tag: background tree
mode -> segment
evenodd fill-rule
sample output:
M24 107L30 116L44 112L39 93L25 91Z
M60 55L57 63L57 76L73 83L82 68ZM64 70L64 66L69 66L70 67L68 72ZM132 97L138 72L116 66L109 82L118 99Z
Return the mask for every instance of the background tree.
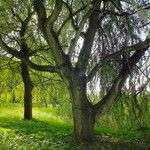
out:
M41 71L45 71L58 74L66 85L71 98L74 124L74 133L77 140L81 141L85 140L90 141L95 140L93 130L96 117L104 113L112 104L117 98L127 78L144 55L147 53L150 46L150 38L148 37L144 40L139 36L149 22L149 18L148 14L149 8L149 2L145 0L141 2L137 1L99 1L101 0L85 1L76 0L72 1L64 1L60 0L54 1L47 1L35 0L33 4L36 15L33 16L31 20L38 21L38 25L36 24L34 29L30 30L33 34L37 33L36 29L40 29L41 33L39 38L35 36L35 41L41 38L48 47L48 50L44 50L46 54L46 59L51 58L50 62L45 61L42 65L32 61L34 56L31 57L30 52L35 52L36 45L31 46L29 41L24 38L20 38L23 43L23 48L26 53L22 55L22 50L19 51L7 43L7 39L5 34L1 34L0 45L3 50L20 59L34 69ZM89 99L87 93L87 85L96 75L103 65L107 63L113 67L115 75L109 77L109 84L107 91L105 91L104 95L96 104L92 104ZM35 19L37 14L37 20ZM98 73L102 73L102 69L101 71ZM98 39L99 34L99 41Z
M10 3L6 2L3 2L3 7L1 7L2 11L1 12L2 21L3 20L1 24L1 32L7 35L6 38L7 44L9 45L13 45L22 55L26 55L27 51L23 48L26 46L23 40L25 38L25 34L27 27L32 15L33 15L33 11L32 13L30 4L28 5L25 3L21 5L19 5L23 2L19 1L15 1ZM21 68L20 72L22 76L22 78L24 85L24 118L27 119L32 119L32 92L33 86L32 82L30 78L29 70L27 65L25 62L21 61L20 64L20 68ZM26 16L22 14L21 15L18 13L22 12L25 6L27 7L27 11L25 12ZM3 32L3 28L4 29L7 28L7 32ZM6 20L2 17L7 17L8 20ZM5 7L7 10L9 11L5 11ZM9 16L10 14L11 12L11 16ZM8 57L10 57L9 55Z

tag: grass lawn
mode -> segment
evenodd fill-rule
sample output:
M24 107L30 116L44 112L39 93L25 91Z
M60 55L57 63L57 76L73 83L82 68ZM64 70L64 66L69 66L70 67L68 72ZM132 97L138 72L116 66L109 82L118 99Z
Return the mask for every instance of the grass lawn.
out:
M23 117L23 107L18 105L7 105L5 106L0 106L0 150L10 150L8 149L15 150L81 150L121 150L146 150L150 149L150 134L148 131L142 132L143 131L136 132L138 131L132 132L125 132L110 130L106 129L96 128L95 132L100 135L101 139L93 144L83 143L79 146L74 141L72 137L73 129L73 125L64 119L56 115L56 109L50 108L36 108L38 107L33 108L33 113L34 119L30 121L26 121L22 119Z

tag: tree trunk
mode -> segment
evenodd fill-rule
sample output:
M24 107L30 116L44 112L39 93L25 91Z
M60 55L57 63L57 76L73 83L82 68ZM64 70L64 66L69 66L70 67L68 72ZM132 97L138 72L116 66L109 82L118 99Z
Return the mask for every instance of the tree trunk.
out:
M33 87L32 82L30 78L29 71L27 65L23 62L21 62L21 69L22 75L24 86L24 119L32 119L32 91Z
M72 102L73 119L74 123L74 135L77 142L81 142L86 141L91 142L95 140L94 132L93 129L95 121L95 115L94 115L91 103L89 102L87 96L86 91L85 76L80 74L80 72L75 73L75 74L70 71L69 72L65 71L66 75L71 74L73 75L69 77L71 78L63 78L68 88Z
M90 108L90 104L87 99L86 94L83 89L79 87L76 88L72 90L71 89L72 106L73 115L74 127L74 133L75 137L78 142L86 141L91 142L95 140L94 133L93 129L95 121L95 116L91 107Z
M74 129L74 133L76 141L81 142L85 141L89 142L93 142L95 139L94 133L93 129L95 121L94 120L94 115L93 117L92 112L89 107L87 107L85 106L81 108L77 108L74 104L73 107L73 113Z

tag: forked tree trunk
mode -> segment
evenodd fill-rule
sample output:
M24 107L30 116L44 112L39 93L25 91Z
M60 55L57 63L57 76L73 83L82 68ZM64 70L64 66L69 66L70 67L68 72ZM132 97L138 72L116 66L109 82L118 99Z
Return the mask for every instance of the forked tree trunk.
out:
M32 82L30 78L29 71L27 65L23 62L21 62L21 69L22 75L24 86L24 119L32 119L32 91L33 87Z

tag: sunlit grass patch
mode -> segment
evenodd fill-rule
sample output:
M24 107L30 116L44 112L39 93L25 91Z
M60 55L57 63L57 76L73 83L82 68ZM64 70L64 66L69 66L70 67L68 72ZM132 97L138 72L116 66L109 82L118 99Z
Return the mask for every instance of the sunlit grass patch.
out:
M58 110L59 108L57 107L55 108L51 106L47 108L43 107L33 107L33 119L38 119L47 121L52 120L56 120L58 122L62 122L60 123L66 122L66 120L62 115L58 115ZM9 120L14 119L23 119L24 112L23 105L24 104L4 104L2 105L1 103L0 108L0 116L2 121L4 119L5 121L11 119ZM69 124L72 121L68 121Z
M46 120L44 121L52 120L56 120L57 122L61 122L61 123L65 122L65 118L63 118L63 117L58 115L57 113L57 109L59 108L47 107L49 108L40 107L42 108L36 107L34 107L33 110L33 118L38 119L40 118L40 120Z

